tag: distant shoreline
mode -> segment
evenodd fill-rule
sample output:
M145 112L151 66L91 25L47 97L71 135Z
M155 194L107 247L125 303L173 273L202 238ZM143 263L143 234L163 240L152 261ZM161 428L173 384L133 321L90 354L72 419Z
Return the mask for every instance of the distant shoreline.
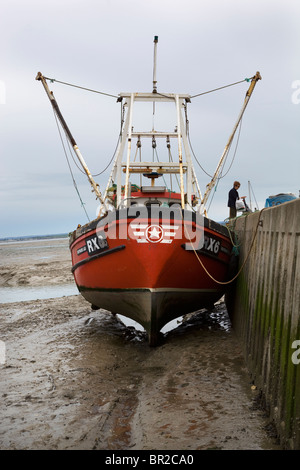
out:
M69 234L67 233L59 233L61 234L57 234L37 235L20 236L12 237L6 237L0 238L0 242L17 241L41 240L45 239L62 238L68 238Z

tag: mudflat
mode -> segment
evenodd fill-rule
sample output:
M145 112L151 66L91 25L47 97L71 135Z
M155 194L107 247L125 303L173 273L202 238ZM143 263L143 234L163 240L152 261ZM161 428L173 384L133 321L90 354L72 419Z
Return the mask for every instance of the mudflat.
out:
M28 240L24 241L0 242L0 287L31 287L55 285L61 285L73 282L73 276L71 272L71 255L68 248L68 239L64 238L57 239Z
M5 354L0 365L0 449L70 449L133 450L280 449L266 415L259 405L258 392L251 382L243 358L241 347L230 324L224 303L218 303L212 312L200 311L181 319L176 328L164 334L158 347L149 347L145 333L125 325L119 318L104 310L93 311L88 303L79 295L0 304L0 339L5 346ZM29 250L21 246L1 247L0 287L61 285L72 280L70 256L66 243L40 241L39 248Z

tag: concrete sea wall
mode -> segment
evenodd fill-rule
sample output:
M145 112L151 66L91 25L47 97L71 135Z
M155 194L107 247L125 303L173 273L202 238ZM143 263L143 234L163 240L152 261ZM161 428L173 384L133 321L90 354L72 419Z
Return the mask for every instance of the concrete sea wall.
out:
M300 235L300 198L293 201L236 219L234 229L237 234L240 254L239 261L240 268L251 249L243 269L237 280L231 296L232 304L228 308L233 326L243 346L246 362L255 384L261 391L264 402L276 427L282 445L288 449L300 449Z

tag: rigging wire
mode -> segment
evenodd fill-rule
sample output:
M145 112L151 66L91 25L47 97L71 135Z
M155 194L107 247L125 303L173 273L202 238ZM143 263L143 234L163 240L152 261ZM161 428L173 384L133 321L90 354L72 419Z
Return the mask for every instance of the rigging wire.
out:
M56 114L54 111L54 115L60 138L64 152L67 162L74 186L80 200L82 206L84 210L88 220L90 223L90 219L87 212L85 207L85 203L83 202L79 191L73 174L68 157L63 140L57 118Z
M239 131L237 140L236 145L232 159L228 169L227 170L225 174L222 174L222 171L220 177L217 178L217 182L214 190L211 196L210 202L208 207L207 212L208 212L210 208L216 192L217 190L218 185L221 179L223 179L229 172L233 164L236 154L239 142L240 135L241 131L241 129L242 119L239 125ZM229 150L224 162L222 170L223 171L228 155L230 151L231 147L232 144L230 144Z
M115 157L118 147L119 144L122 138L122 131L124 120L124 115L125 111L123 106L122 108L122 104L121 102L121 106L120 125L120 130L116 146L113 154L112 157L106 167L100 172L96 174L92 174L93 177L95 177L103 174L108 168L111 164Z
M171 151L171 146L168 148L169 152L169 161L173 163L174 162ZM174 174L177 184L179 191L180 189L180 185L177 174L176 173ZM171 174L170 177L172 176Z
M257 208L257 210L259 210L259 206L256 199L252 185L250 181L248 181L249 185L249 190L250 188L249 195L250 199L251 197L251 191L253 196L254 197Z
M209 91L204 92L191 96L191 98L193 98L207 94L216 91L229 87L242 83L245 81L249 82L253 77L251 78L246 78L240 81L220 87L213 89Z
M52 78L48 77L44 77L45 79L50 81L52 83L56 82L62 84L69 86L70 86L95 93L115 98L120 98L116 95L115 95L107 93L81 86L62 81ZM242 80L220 87L204 92L193 95L193 96L190 97L193 98L204 95L210 93L236 85L244 82L245 81L249 82L253 77L250 78L246 78ZM158 95L168 98L172 98L164 94L157 92Z
M208 212L210 208L220 180L224 178L229 172L232 166L235 159L239 142L241 132L242 122L242 117L241 120L239 124L239 130L235 148L233 156L230 164L225 174L222 173L228 157L229 153L231 149L232 142L231 142L225 159L223 165L222 170L219 177L217 177L217 180L215 188L211 196L210 202L207 210ZM187 135L190 147L191 150L195 160L199 166L202 170L208 177L213 178L213 175L210 175L202 166L198 160L194 152L191 142L189 128L189 121L187 115L187 106L185 106L186 127ZM241 82L236 82L239 83Z
M87 91L119 99L118 95L113 95L77 85L47 77L43 77L52 83L55 82ZM245 78L245 79L220 87L204 92L191 96L191 98L194 98L239 84L245 81L249 82L252 78ZM77 187L70 165L57 121L56 114L55 117L60 136L64 151L66 157L73 181L74 186L77 192L88 219L89 219L82 200ZM194 157L197 163L204 173L212 179L212 175L209 175L201 165L196 156L193 150L190 139L189 128L189 122L186 114L186 126L189 143ZM225 174L217 178L217 186L220 179L227 175L234 161L238 145L241 129L241 123L235 150L231 163L228 169ZM110 161L104 169L100 172L91 176L98 176L104 173L110 165L114 158L121 138L121 131L120 133L114 153ZM72 158L76 166L80 172L84 174L83 170L79 167L69 147ZM160 93L156 93L167 98L172 98ZM155 107L153 107L153 120L155 113ZM121 118L121 129L122 131L122 116ZM223 169L227 159L227 155L223 167ZM213 195L209 207L210 207L214 194ZM154 152L153 150L153 162L154 160ZM186 106L184 111L187 113ZM231 146L231 144L228 152L229 153ZM216 188L214 192L216 192ZM122 109L121 112L122 115Z
M47 77L43 77L48 80L52 83L55 82L70 86L88 91L97 93L103 95L113 97L118 99L118 96L102 92L84 87L72 84L54 79ZM119 135L116 147L112 157L107 165L103 170L98 173L91 175L94 177L102 175L108 168L111 164L115 156L121 137L121 130ZM74 163L78 169L82 174L86 173L81 169L73 155L72 151L71 154ZM121 129L122 127L122 107L121 109Z
M103 174L108 168L111 164L114 159L116 153L121 137L119 134L118 140L116 145L115 150L112 156L112 157L106 167L100 172L96 174L92 174L93 177L95 177Z
M51 78L47 77L43 77L48 80L52 83L55 82L81 89L103 95L115 98L119 99L118 98L118 96L102 92L84 87L76 85L61 81Z
M249 82L252 79L250 78L246 78L244 79L239 81L223 86L217 88L204 92L200 93L190 96L191 99L207 94L217 91L233 86L244 82L245 81ZM166 98L172 99L173 98L162 93L156 92L156 94Z
M210 175L202 166L196 156L193 149L190 137L189 124L189 122L187 118L186 121L186 126L188 139L191 150L195 160L201 169L208 177L213 178L213 175ZM231 168L236 155L237 150L239 142L241 130L242 118L239 124L239 129L238 136L234 153L229 167L225 174L217 178L219 180L226 176ZM224 162L223 167L223 169L227 159L227 158L231 148L232 143L231 143L228 150L227 155Z
M242 125L242 117L241 120L239 124L239 130L238 134L235 148L231 163L225 174L222 174L219 179L223 178L227 175L231 168L235 159L240 137ZM223 168L223 170L227 159L228 154L231 148L232 143L231 142L229 150L227 154L226 158L224 162Z
M55 82L66 85L92 92L107 96L113 97L118 99L119 97L116 95L106 93L96 90L62 81L53 78L43 77L48 80L52 83ZM200 96L233 86L244 82L245 81L249 82L252 78L245 78L245 79L220 87L204 92L191 96L193 98ZM212 178L212 175L206 172L199 162L192 148L190 138L188 124L187 126L189 143L194 157L198 165L203 170L206 175ZM115 150L110 161L104 169L100 173L92 174L93 178L102 174L107 170L114 158L119 143L120 135ZM72 154L73 161L81 173L85 174L82 169L78 165ZM158 92L156 93L167 98L172 98ZM227 172L224 176L227 174L233 163L233 159L232 162ZM154 120L155 107L153 109L153 118ZM188 119L186 122L188 123Z
M109 162L105 168L101 171L99 173L93 174L91 175L94 177L102 175L108 168L111 164L114 158L121 138L121 134L120 136L119 134L116 146L113 154ZM85 175L85 173L79 165L74 157L73 152L70 151L70 153L74 163L79 171L83 174ZM69 146L69 142L67 139L68 144Z

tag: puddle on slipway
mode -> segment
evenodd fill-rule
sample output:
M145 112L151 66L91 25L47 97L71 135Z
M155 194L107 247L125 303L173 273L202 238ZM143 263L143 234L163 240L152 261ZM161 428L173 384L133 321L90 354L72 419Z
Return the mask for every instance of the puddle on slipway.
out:
M161 330L161 334L167 339L169 332L175 332L172 330L176 330L175 334L183 334L188 328L195 327L200 327L202 326L208 329L218 329L228 331L231 329L231 324L224 301L223 300L216 303L214 309L210 311L204 309L176 318L165 325ZM133 334L135 329L137 335L137 339L141 337L140 332L145 332L144 328L137 322L122 315L117 314L116 316L126 327L130 328Z
M0 303L9 303L27 301L40 299L59 298L57 297L69 296L78 294L78 290L75 283L66 283L68 284L53 285L31 286L4 286L0 287Z

